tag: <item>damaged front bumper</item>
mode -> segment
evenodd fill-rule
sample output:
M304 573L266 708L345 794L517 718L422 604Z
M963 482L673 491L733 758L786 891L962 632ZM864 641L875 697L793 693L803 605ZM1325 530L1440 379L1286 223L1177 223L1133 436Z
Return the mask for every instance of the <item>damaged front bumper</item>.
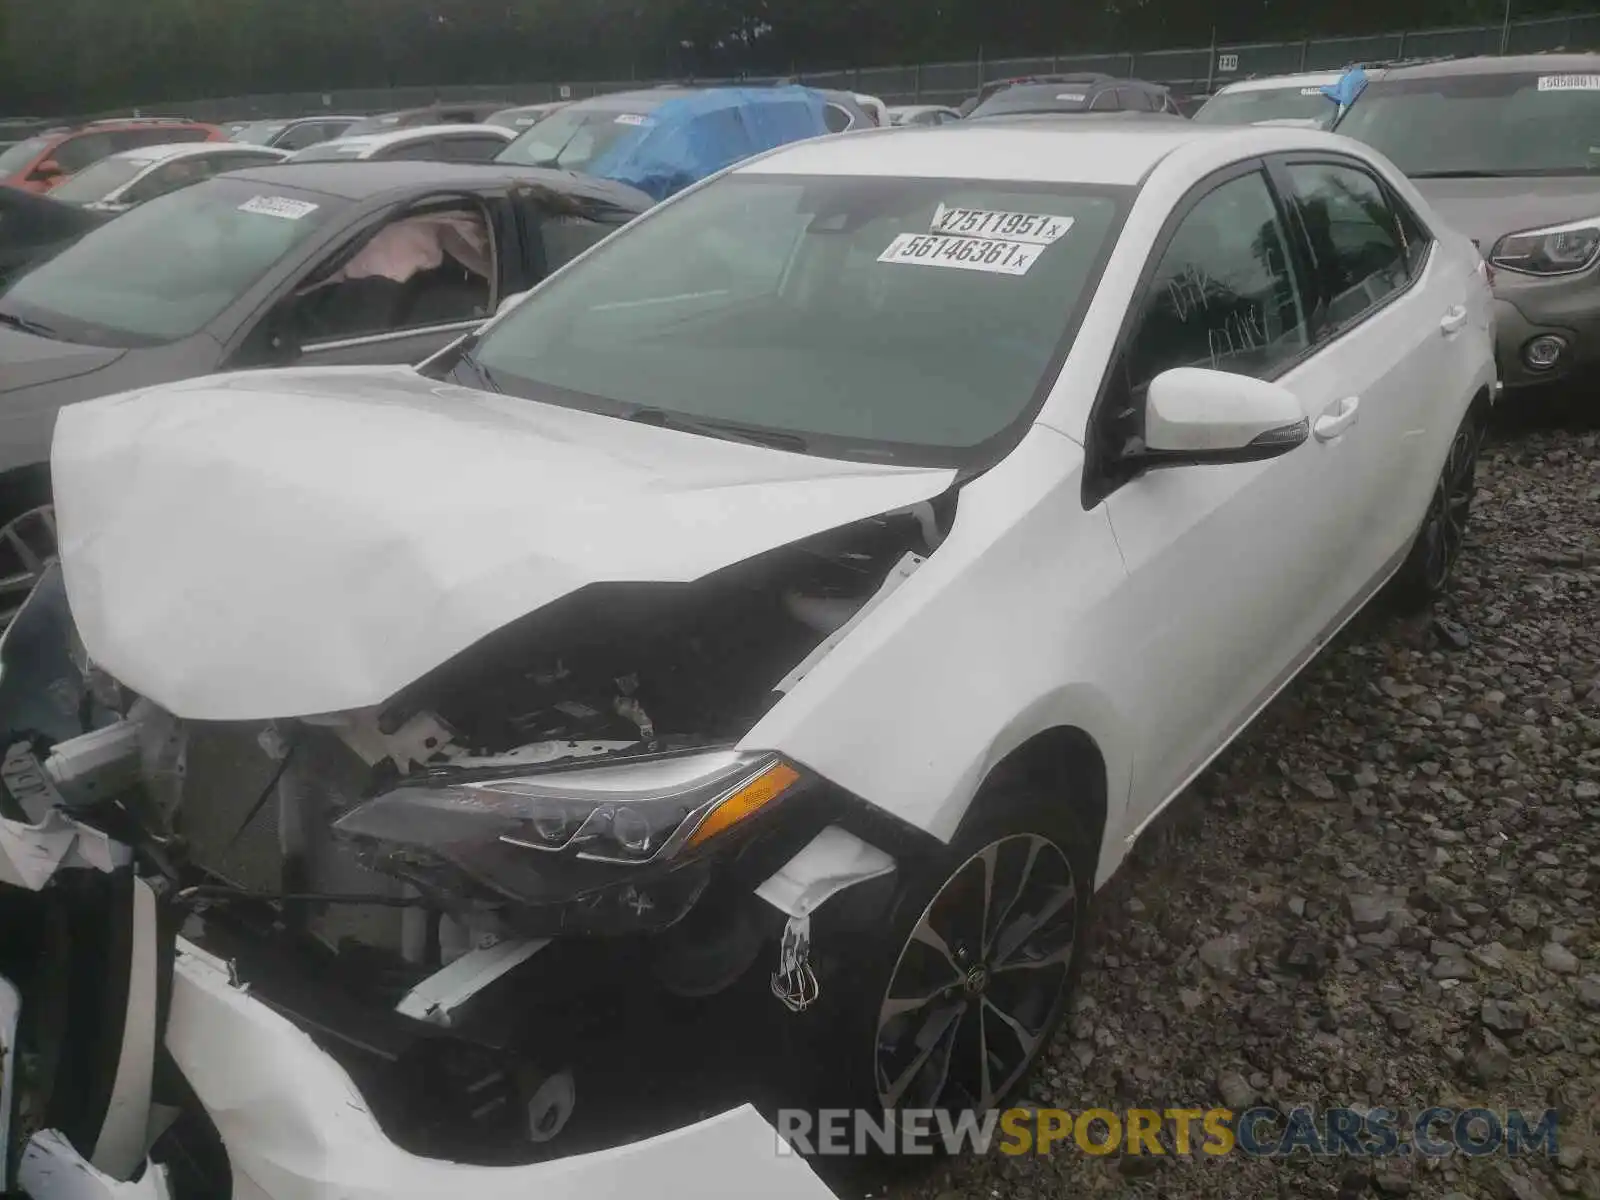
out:
M661 1136L586 1155L524 1167L479 1167L421 1157L404 1152L384 1135L349 1076L303 1032L255 998L233 979L228 964L180 941L174 972L167 1046L221 1135L232 1170L232 1200L426 1200L459 1195L481 1200L583 1200L689 1193L706 1200L747 1200L755 1195L780 1200L835 1200L800 1157L785 1151L771 1127L749 1105ZM164 1166L148 1162L128 1182L96 1169L59 1131L47 1130L33 1136L22 1158L16 1183L32 1200L165 1200L173 1194Z
M231 964L180 937L171 956L150 953L157 924L145 887L135 882L125 994L127 999L114 1082L97 1136L82 1150L57 1128L34 1133L6 1174L21 1193L37 1200L166 1200L176 1194L163 1164L145 1159L144 1136L158 1126L159 1106L152 1103L150 1072L160 1019L154 996L158 963L170 963L164 1046L226 1150L233 1200L401 1200L446 1195L573 1200L683 1192L705 1197L829 1200L832 1195L800 1157L785 1152L772 1128L748 1105L659 1136L534 1165L499 1167L471 1165L409 1153L387 1137L351 1077L312 1037L240 983ZM91 853L75 862L77 829L64 817L54 831L0 818L0 845L34 867L24 878L14 872L0 900L25 892L40 896L60 872L126 873L125 865L96 860L102 842L90 837ZM0 976L0 1149L13 1142L8 1130L22 993ZM42 846L54 857L55 870L44 869L36 852Z
M606 1150L525 1167L478 1167L420 1157L405 1152L387 1138L348 1075L306 1034L234 982L228 964L180 941L176 963L167 1046L221 1135L234 1175L233 1200L431 1200L443 1196L470 1196L477 1200L571 1200L684 1193L706 1199L832 1200L833 1195L799 1157L782 1152L775 1133L753 1108L746 1106L668 1134Z

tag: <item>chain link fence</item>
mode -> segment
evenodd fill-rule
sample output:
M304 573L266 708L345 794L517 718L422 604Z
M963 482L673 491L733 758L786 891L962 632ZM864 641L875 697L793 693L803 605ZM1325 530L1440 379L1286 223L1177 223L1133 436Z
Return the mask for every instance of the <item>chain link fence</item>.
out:
M974 94L987 81L1026 74L1100 72L1166 84L1185 94L1205 94L1232 80L1262 75L1337 69L1356 61L1567 50L1578 51L1600 47L1600 13L1564 17L1532 19L1494 25L1422 30L1382 35L1239 44L1139 52L1041 56L799 73L798 81L820 88L849 90L876 95L889 104L957 104ZM424 106L436 102L502 101L508 105L549 102L654 86L658 80L532 83L504 86L413 87L227 97L142 107L141 115L181 115L209 122L332 113L365 113ZM772 77L694 79L698 85L763 85L778 82Z

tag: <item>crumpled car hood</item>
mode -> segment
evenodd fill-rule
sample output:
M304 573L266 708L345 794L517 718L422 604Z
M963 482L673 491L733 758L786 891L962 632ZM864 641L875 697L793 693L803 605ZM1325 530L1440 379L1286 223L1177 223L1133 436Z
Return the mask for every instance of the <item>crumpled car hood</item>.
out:
M62 564L73 614L88 654L127 686L182 718L253 721L374 706L504 624L589 584L606 581L686 581L815 533L933 497L951 484L953 471L843 462L698 436L440 383L399 367L306 369L216 376L67 406L57 419L52 464Z

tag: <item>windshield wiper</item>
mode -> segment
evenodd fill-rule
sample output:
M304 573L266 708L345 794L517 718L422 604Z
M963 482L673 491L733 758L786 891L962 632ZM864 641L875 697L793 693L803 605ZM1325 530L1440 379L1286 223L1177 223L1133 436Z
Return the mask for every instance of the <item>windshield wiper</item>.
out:
M504 393L505 389L497 380L494 373L473 353L478 340L475 333L458 351L456 366L465 365L485 389L495 393Z
M1457 179L1480 178L1509 178L1539 173L1535 171L1510 171L1481 169L1465 170L1467 169L1455 170L1429 171L1409 173L1411 179Z
M48 326L11 313L0 311L0 324L5 324L24 332L55 340L60 340L60 336L55 330Z
M627 415L628 420L716 438L796 452L805 452L808 445L806 439L798 434L750 427L738 423L711 419L690 418L657 408L639 407Z

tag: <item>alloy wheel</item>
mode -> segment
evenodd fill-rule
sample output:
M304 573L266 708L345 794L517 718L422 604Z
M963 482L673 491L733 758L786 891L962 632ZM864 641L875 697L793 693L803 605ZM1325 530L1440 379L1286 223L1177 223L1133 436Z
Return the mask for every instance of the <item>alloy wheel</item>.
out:
M1079 923L1076 882L1067 854L1047 837L1018 833L990 842L952 873L926 907L901 950L879 1010L875 1047L875 1077L878 1097L885 1109L984 1110L995 1107L1027 1073L1050 1033L1070 976Z
M1463 548L1475 486L1475 470L1481 435L1478 423L1468 420L1458 432L1452 443L1426 516L1422 535L1424 548L1423 569L1424 582L1429 591L1435 593L1442 590Z
M45 569L57 556L57 536L52 506L43 506L23 513L0 528L0 631L8 625L31 593Z

